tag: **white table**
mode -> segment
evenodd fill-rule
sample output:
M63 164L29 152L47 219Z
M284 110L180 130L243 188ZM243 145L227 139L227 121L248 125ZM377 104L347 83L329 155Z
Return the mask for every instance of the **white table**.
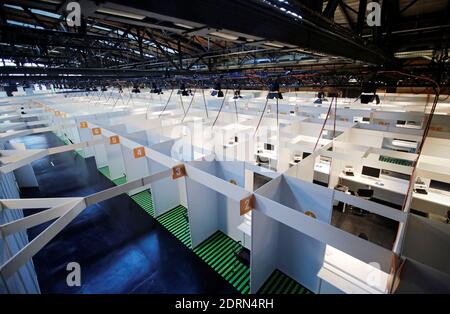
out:
M358 173L354 172L354 176L349 176L344 173L340 173L339 177L342 182L341 184L356 192L358 188L364 188L369 187L374 190L374 197L383 200L399 205L403 204L406 193L407 193L409 181L385 176L380 176L380 178L372 178L362 175Z
M411 207L414 209L422 211L428 213L439 215L444 217L447 215L447 211L450 210L450 192L436 190L434 189L426 189L429 194L422 194L414 192L413 195L413 199Z
M322 281L320 293L323 294L341 292L349 294L383 294L387 293L387 284L389 275L373 266L357 259L328 245L326 247L323 265L319 271L318 276Z

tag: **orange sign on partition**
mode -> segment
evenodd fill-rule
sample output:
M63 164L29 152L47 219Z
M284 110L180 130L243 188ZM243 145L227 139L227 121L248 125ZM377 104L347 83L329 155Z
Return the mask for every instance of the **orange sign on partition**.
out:
M88 123L85 121L81 121L80 124L80 128L88 128Z
M101 133L101 128L95 127L97 128L93 128L92 130L92 134L95 135L101 135L102 131Z
M145 157L145 151L144 147L137 147L133 149L134 156L136 159L139 158Z
M172 168L172 178L175 179L185 176L186 176L186 170L184 164L180 164L175 166Z
M118 144L120 143L120 140L118 135L113 135L115 136L110 136L109 141L111 145Z
M253 194L248 197L241 200L240 203L240 214L241 216L254 209L254 196Z

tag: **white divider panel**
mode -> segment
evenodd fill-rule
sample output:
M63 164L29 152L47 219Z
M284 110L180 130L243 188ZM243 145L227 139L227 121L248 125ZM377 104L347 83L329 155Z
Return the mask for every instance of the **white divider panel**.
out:
M135 157L134 149L141 146L136 145L130 147L122 144L122 150L125 169L127 181L132 181L143 177L149 175L149 171L148 167L147 158L143 155ZM141 191L146 189L146 187L143 187L135 189L129 191L129 196L140 192Z
M186 207L188 206L188 202L183 198L181 198L181 195L186 196L186 187L184 186L185 178L181 178L177 180L173 180L172 178L166 178L152 183L151 188L153 203L156 217L181 204ZM169 140L169 141L156 144L151 146L151 150L161 153L166 156L171 156L171 149L175 140ZM147 159L151 174L159 172L168 169L170 168L154 160L151 157Z
M126 173L122 151L122 145L118 144L111 144L109 139L106 140L105 146L108 163L110 175L110 178L113 180L123 177ZM120 136L119 139L120 141Z
M312 218L262 196L255 194L255 208L259 211L281 223L322 242L330 245L367 263L376 262L380 264L381 270L389 273L392 255L392 252L386 249L341 230L328 224Z
M14 171L14 175L16 179L17 183L19 187L38 187L39 185L34 172L33 168L30 163L19 168ZM25 144L21 143L6 143L7 148L9 146L10 149L21 150L26 150Z
M402 255L410 258L446 273L450 275L450 250L448 249L450 246L450 227L446 224L411 214L410 213L406 227L404 242L403 241Z
M90 127L80 127L80 124L78 124L77 128L78 128L80 139L81 142L90 141L93 139L92 135L92 131ZM85 148L84 149L84 157L86 158L94 156L94 151L92 147L87 147Z
M278 237L278 251L277 268L284 272L315 293L319 291L320 279L316 276L323 264L325 249L325 244L291 227L283 226L279 226ZM272 200L280 203L292 210L302 213L310 211L315 215L317 220L322 222L329 223L331 219L332 204L333 198L333 190L293 178L285 176L280 176L258 190L257 193L268 197Z
M94 146L94 154L97 167L97 168L101 168L107 166L108 164L107 154L104 142L101 142L101 143ZM105 140L105 137L101 134L97 135L92 135L93 140Z
M219 222L218 210L219 212L218 203L218 193L215 191L187 177L186 178L186 185L189 221L191 233L192 247L194 248L205 240L219 229L218 220Z
M241 241L247 245L248 241L244 240L245 234L237 228L239 225L244 222L244 217L240 215L240 205L239 201L233 200L219 193L218 198L218 219L219 229L236 241ZM245 187L244 176L245 165L244 162L232 161L213 161L212 163L215 167L215 175L228 183L223 184L230 184L231 180L235 181L237 186Z
M257 292L275 269L277 268L278 250L278 232L280 225L277 221L256 210L252 211L252 239L251 254L250 289L252 294Z

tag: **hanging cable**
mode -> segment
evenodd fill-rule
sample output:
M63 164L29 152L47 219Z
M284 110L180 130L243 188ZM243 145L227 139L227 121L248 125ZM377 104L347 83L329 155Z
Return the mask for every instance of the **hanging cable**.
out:
M330 105L328 109L326 117L322 126L321 130L319 134L313 150L313 152L315 151L317 147L324 129L326 125L328 118L330 114L333 103L333 102L336 98L336 102L337 101L336 97L333 97L330 103Z
M221 105L219 109L219 111L212 125L212 129L215 125L215 124L217 121L222 110L224 103L225 102L228 91L228 89L226 89Z
M167 101L163 109L159 115L158 118L162 117L161 116L164 112L169 104L170 101L173 93L174 92L174 88L172 88L171 92Z
M431 82L434 86L435 95L432 107L426 121L424 131L421 142L417 150L417 158L413 162L413 166L412 164L413 169L410 178L407 191L404 200L402 207L402 211L404 211L406 207L409 193L410 194L413 183L414 177L417 169L417 165L421 155L424 144L428 136L429 131L431 126L431 122L438 102L439 102L440 91L440 87L438 83L434 80L428 77L420 76L413 75L398 71L381 71L377 74L395 74L409 77L417 79L420 79Z
M254 137L255 137L259 128L261 122L263 118L264 114L265 113L268 102L268 100L270 99L266 98L266 101L261 115L255 130L253 138Z
M194 88L194 91L192 95L192 97L190 101L189 105L184 116L183 117L181 121L182 124L189 111L189 109L190 109L193 102L195 95L196 91Z
M184 106L183 100L182 97L182 93L180 93L180 103L184 113L185 115L186 113Z
M208 117L209 119L208 109L206 100L204 90L202 87L202 93L205 109L207 119Z

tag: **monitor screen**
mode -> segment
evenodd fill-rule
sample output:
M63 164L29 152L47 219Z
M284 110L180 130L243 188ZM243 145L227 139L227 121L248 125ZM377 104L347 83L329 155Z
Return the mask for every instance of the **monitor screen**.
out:
M310 154L311 153L304 152L302 155L302 159L303 159L307 158Z
M274 150L274 145L267 143L264 144L264 149L267 150Z
M369 167L365 166L363 166L362 169L362 174L365 175L377 178L379 178L380 174L380 169L376 168Z
M430 183L429 187L433 189L436 189L446 191L450 191L450 184L448 183L443 182L434 180L431 180Z

